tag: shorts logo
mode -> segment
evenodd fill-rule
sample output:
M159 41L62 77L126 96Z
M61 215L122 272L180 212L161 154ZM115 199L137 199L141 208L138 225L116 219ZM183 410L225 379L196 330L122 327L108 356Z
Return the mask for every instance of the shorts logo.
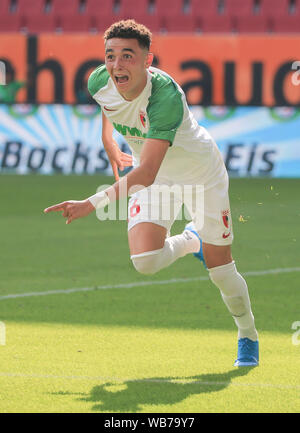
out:
M146 128L146 113L144 111L140 110L139 117L143 127Z
M226 211L222 211L222 216L223 222L226 228L229 228L229 210L224 210Z
M223 233L222 237L225 239L229 237L230 236L230 232L227 234Z
M135 200L130 208L130 217L133 218L140 212L140 206L137 202L139 201L136 199Z
M222 211L222 217L223 223L226 229L229 229L229 231L227 230L223 233L222 237L225 239L228 238L231 233L229 227L229 216L230 212L228 208L227 210Z

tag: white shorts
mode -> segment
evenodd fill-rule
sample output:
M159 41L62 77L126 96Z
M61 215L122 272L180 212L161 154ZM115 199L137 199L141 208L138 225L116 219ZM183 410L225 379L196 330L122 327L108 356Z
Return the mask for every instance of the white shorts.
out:
M144 222L150 222L165 227L169 233L174 221L181 218L190 219L194 222L197 231L202 240L206 243L220 246L225 245L231 245L233 240L232 222L231 217L228 193L228 176L226 170L223 175L219 177L216 183L214 178L209 184L199 185L195 184L191 186L175 185L158 182L132 195L129 201L128 208L128 231L137 224ZM189 210L187 215L185 209ZM185 208L181 208L184 203Z

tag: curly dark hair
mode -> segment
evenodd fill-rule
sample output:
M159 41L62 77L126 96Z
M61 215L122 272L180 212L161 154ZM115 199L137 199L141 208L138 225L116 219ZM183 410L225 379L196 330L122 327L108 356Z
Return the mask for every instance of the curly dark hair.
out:
M122 20L113 24L104 32L104 38L105 44L107 40L114 38L135 39L139 42L140 47L149 49L151 44L152 38L152 34L148 28L142 24L137 23L134 19L129 19L127 20Z

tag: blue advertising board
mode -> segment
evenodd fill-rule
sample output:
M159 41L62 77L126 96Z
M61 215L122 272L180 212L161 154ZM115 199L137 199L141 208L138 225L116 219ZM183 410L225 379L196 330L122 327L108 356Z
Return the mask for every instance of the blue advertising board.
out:
M45 174L63 173L90 174L96 173L113 174L101 140L101 117L100 107L93 105L37 105L23 104L7 105L1 104L0 109L0 173L11 173L28 174L34 172ZM293 177L300 177L300 109L293 107L278 107L274 108L262 107L206 107L194 106L190 108L199 124L207 128L219 146L230 175L242 177L248 176ZM130 151L123 137L115 131L115 137L123 151Z

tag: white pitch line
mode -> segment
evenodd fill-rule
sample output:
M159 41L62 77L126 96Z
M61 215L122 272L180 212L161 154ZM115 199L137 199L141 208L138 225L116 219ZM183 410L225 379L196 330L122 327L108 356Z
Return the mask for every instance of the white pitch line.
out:
M132 288L137 287L159 285L163 285L177 283L187 283L195 281L208 281L210 277L206 276L200 276L202 277L179 278L175 278L167 280L161 280L143 281L110 285L97 286L93 287L75 288L59 290L54 290L39 292L19 293L0 296L0 301L8 299L22 298L26 297L43 296L62 294L67 294L79 292L84 292L100 290L104 290L124 288ZM245 276L259 276L273 274L289 273L296 272L300 272L300 267L293 268L281 268L257 271L250 271L242 273Z
M175 379L165 378L143 378L139 379L121 378L112 377L90 376L78 376L74 375L68 376L58 375L13 373L9 372L0 372L0 377L12 377L30 379L52 379L75 380L80 380L99 381L108 383L111 385L115 384L144 383L164 383L188 385L223 386L230 386L263 387L272 388L289 389L293 389L297 390L300 389L300 385L293 385L265 383L238 383L230 381L209 381L195 380L192 378L181 378Z

